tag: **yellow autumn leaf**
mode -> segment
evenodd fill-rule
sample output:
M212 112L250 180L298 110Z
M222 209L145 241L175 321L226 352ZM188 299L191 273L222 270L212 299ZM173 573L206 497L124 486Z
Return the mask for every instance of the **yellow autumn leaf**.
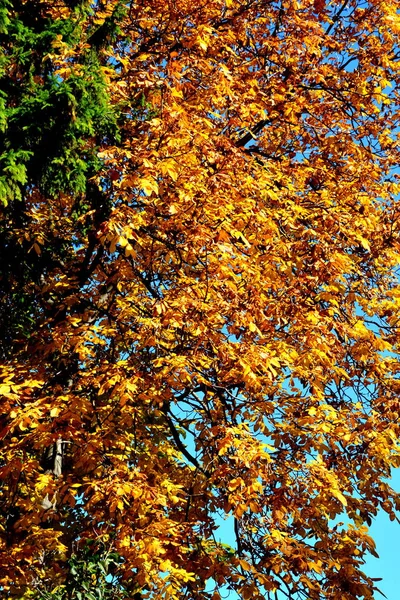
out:
M158 192L158 186L157 182L153 179L141 178L140 181L140 186L141 188L147 196L150 196L153 192L157 194Z
M347 506L347 501L343 494L337 489L335 488L331 488L331 492L334 497L340 501L343 505L343 506Z

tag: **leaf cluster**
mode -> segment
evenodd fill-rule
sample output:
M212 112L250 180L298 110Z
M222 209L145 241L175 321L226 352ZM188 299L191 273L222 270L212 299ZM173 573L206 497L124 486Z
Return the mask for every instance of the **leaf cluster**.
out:
M400 465L399 336L400 186L398 177L400 116L399 19L396 1L214 0L197 5L188 0L94 1L1 0L1 124L0 331L0 589L5 598L37 597L67 599L219 600L227 592L246 600L372 600L377 583L363 571L367 554L377 555L367 529L380 509L396 522L400 503L389 476ZM229 539L220 541L220 522L232 531Z

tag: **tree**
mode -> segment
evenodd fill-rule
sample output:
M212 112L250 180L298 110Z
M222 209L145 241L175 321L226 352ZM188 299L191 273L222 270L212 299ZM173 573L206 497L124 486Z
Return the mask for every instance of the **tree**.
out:
M393 468L400 466L399 437L398 284L399 245L398 166L400 23L397 1L249 0L173 1L1 0L0 6L2 106L0 195L2 199L0 297L1 330L0 585L4 598L118 598L219 599L226 589L242 598L355 600L373 598L376 582L363 572L364 557L375 549L367 527L381 508L395 521L400 502L387 480ZM218 542L218 524L228 516L236 543L229 545Z

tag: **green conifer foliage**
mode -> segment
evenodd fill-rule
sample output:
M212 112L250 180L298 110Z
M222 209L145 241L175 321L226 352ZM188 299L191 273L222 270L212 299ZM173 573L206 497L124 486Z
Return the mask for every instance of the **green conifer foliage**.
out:
M98 149L119 141L120 107L112 106L107 87L114 70L108 62L108 46L119 39L118 23L125 9L121 2L99 27L88 2L70 2L61 10L56 10L53 2L0 0L0 208L2 215L0 226L0 252L3 258L0 269L0 348L4 354L11 350L11 340L29 335L36 309L34 286L57 263L61 267L72 257L79 242L79 231L84 234L104 219L109 208L93 179L101 171L102 163L98 156ZM94 211L92 220L87 220L82 228L77 224L73 235L65 223L63 232L52 226L58 215L48 213L50 235L44 240L27 234L35 220L34 207L60 196L69 196L62 209L65 220L72 219L75 224L82 215Z
M104 59L101 49L116 31L112 20L103 31L103 43L91 41L100 31L91 32L88 22L90 15L82 3L66 18L62 15L57 19L49 17L48 4L30 2L10 2L3 0L1 10L1 91L1 163L3 174L0 180L0 198L3 204L22 200L27 186L37 185L42 193L54 196L62 192L85 193L87 178L94 175L100 166L96 151L97 144L106 138L112 141L117 137L116 115L107 95L104 73ZM60 73L60 58L65 62Z

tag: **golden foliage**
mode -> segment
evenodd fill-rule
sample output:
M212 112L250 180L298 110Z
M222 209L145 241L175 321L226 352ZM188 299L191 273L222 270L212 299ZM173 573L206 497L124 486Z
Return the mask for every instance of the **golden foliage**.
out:
M398 309L400 304L398 174L399 88L398 5L396 1L224 0L188 1L147 0L129 3L115 41L101 50L104 74L113 107L124 107L120 141L97 140L101 169L89 181L109 203L108 213L94 208L75 216L76 196L46 197L39 188L25 190L26 229L13 225L12 236L40 261L57 238L69 247L65 261L47 265L44 277L24 283L24 293L35 294L34 327L28 337L17 339L1 366L1 509L5 517L0 533L0 584L8 595L18 597L40 577L47 583L64 581L67 557L87 540L100 540L120 553L121 587L149 598L218 598L226 585L244 598L372 599L374 584L362 571L364 554L375 550L366 526L382 507L394 521L399 499L386 480L393 468L400 466L399 435ZM56 60L59 78L68 78L73 52L60 39ZM114 13L117 2L101 2L90 18L96 28ZM227 516L232 523L232 548L216 542L218 523ZM71 14L68 1L48 9L55 20ZM62 450L62 474L54 475L57 443Z

